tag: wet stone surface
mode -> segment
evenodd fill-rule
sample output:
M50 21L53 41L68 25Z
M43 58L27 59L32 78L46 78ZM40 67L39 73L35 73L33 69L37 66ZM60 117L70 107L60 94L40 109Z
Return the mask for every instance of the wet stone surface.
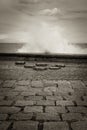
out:
M36 62L28 61L17 61L13 60L13 61L0 60L0 130L81 130L86 130L87 128L87 63L74 63L48 62L42 62L34 61Z

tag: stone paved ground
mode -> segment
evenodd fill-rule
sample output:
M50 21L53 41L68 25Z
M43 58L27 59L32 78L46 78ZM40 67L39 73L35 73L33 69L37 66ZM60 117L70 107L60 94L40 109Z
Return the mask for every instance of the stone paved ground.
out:
M50 62L35 62L25 61L27 62L11 60L8 61L4 60L0 60L0 130L81 130L87 130L87 63L82 63Z

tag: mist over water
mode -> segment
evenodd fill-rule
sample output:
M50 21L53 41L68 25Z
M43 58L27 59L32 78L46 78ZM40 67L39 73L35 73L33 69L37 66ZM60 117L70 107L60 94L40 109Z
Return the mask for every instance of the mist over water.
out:
M36 52L34 53L39 52L53 52L51 53L57 52L64 51L64 44L65 46L69 45L66 43L68 43L66 39L63 37L62 32L62 28L51 23L48 23L41 21L40 22L39 19L37 24L33 23L32 22L30 29L29 27L29 32L27 32L27 34L25 36L26 42L27 44L22 47L22 48L17 51L20 52L30 52L28 53Z
M31 50L32 47L31 46L30 48L28 44L24 44L21 48L16 51L16 52L21 53L32 53L30 54L37 53L51 54L83 54L81 55L86 54L87 54L87 45L84 49L83 47L79 45L75 45L69 44L65 46L61 45L61 48L59 45L59 48L57 44L57 49L49 47L49 49L45 49L41 50L43 48L39 48L37 46L37 49L33 50L35 49Z
M77 0L73 1L67 0L44 0L46 1L38 0L4 0L0 0L0 43L1 43L5 45L1 45L3 49L0 48L0 52L31 53L45 53L60 54L58 53L67 54L87 54L87 26L87 1L85 0ZM10 45L14 43L19 43L20 47L16 44L14 46ZM6 45L3 43L7 43L7 45ZM12 43L10 44L8 46L8 43ZM85 42L85 47L84 45Z

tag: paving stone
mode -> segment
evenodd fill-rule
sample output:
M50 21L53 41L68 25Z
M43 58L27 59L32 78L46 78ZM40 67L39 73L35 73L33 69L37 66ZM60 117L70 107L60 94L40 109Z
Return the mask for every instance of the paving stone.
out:
M87 101L83 100L85 101L79 100L77 100L75 101L78 106L87 106Z
M86 86L87 86L87 80L86 80L84 81L83 81Z
M85 119L87 122L87 114L84 114L83 118L83 122Z
M54 94L50 91L51 92L41 91L43 92L38 92L37 95L42 96L47 96L52 95Z
M45 63L37 63L34 65L39 66L47 66L49 64Z
M30 81L28 80L21 80L19 81L15 84L20 85L21 85L25 86L30 85Z
M79 80L74 80L76 81L71 81L71 86L74 88L80 89L79 88L81 89L82 87L82 89L86 87L85 86L83 82Z
M24 65L25 63L25 61L16 61L15 64L18 65Z
M60 81L62 80L58 81L58 87L57 94L58 92L63 93L71 93L69 92L73 93L74 91L71 86L69 81L63 80L64 81Z
M43 86L43 85L42 81L37 81L39 80L35 81L32 81L31 83L31 87L42 88Z
M36 120L43 121L41 120L46 121L60 121L61 120L58 114L56 114L50 113L52 114L48 113L37 113L36 116Z
M57 90L57 88L55 87L46 87L42 90L45 92L56 92Z
M35 64L33 63L29 63L27 62L24 66L24 68L34 68L35 66Z
M26 91L22 91L21 95L24 96L32 96L36 95L39 96L38 92L39 94L41 92L42 94L42 88L28 88L28 90ZM41 96L42 96L42 95L41 94Z
M69 89L65 88L64 89L62 88L57 88L57 91L54 92L54 95L59 95L59 94L63 95L67 94L68 95L70 93L74 93L74 90L70 88Z
M54 101L43 100L41 101L36 101L36 105L45 106L54 106L55 105Z
M50 86L55 87L57 86L57 81L53 80L43 80L45 88L46 87L50 87L48 86L52 87Z
M72 88L70 82L66 80L58 80L58 87L61 88L68 88L66 89Z
M85 93L86 96L87 94L87 90L83 93Z
M15 100L13 99L17 98L17 96L18 96L20 92L9 92L5 94L6 99L9 100Z
M62 96L46 96L46 99L49 100L55 101L58 100L63 100Z
M73 89L75 90L74 93L75 95L81 97L85 95L86 91L87 90L81 89Z
M31 87L27 90L29 91L33 92L32 91L36 93L41 92L42 92L43 88L35 88Z
M5 96L9 93L7 91L3 91L5 92L0 91L0 98L1 96ZM4 87L3 90L5 89Z
M31 106L35 104L37 103L34 101L29 101L21 100L17 100L15 104L15 106Z
M37 71L42 71L47 70L47 67L41 66L35 66L33 69Z
M74 88L75 93L76 92L81 94L82 93L85 95L87 94L87 87L83 88ZM80 93L80 92L81 92L81 93Z
M13 88L0 88L0 93L8 92L12 92L13 90Z
M62 114L62 119L65 121L76 121L83 120L83 116L79 113L64 113L66 114Z
M87 113L87 108L82 106L79 106L75 107L68 107L68 109L70 112L79 113Z
M28 87L26 86L15 86L15 87L14 91L18 91L19 92L24 91L22 92L27 91L28 91Z
M80 100L81 99L81 95L78 95L74 93L69 95L68 93L64 94L66 93L62 94L63 99L66 100L71 101Z
M79 122L75 122L71 124L72 130L81 130L79 129L83 130L87 130L87 121L77 121Z
M10 117L11 120L15 120L19 121L20 119L20 121L25 120L31 120L33 116L33 113L26 113L28 114L22 113L18 113L16 114L12 114Z
M11 123L9 122L1 122L0 125L0 130L7 130L9 127Z
M11 88L16 84L14 83L17 81L13 80L7 80L5 81L4 82L2 86L4 87Z
M66 113L66 111L65 107L59 106L47 106L46 108L46 112L49 113Z
M25 96L26 101L27 100L38 101L39 101L43 99L43 96Z
M0 121L5 121L6 120L8 115L6 114L0 114Z
M1 113L5 114L3 113L7 114L16 113L20 111L20 108L16 107L0 107L0 113L3 114Z
M42 106L28 106L24 108L24 112L26 113L31 112L43 112L43 110Z
M57 66L50 66L49 69L52 70L57 70L62 68L58 66Z
M4 96L0 96L0 101L4 100L5 97Z
M59 63L57 64L55 64L55 66L60 67L65 67L65 64Z
M67 123L65 122L46 122L45 121L43 130L69 130L69 127Z
M15 96L19 95L20 92L10 91L12 92L6 92L6 96Z
M17 121L19 122L15 122L13 126L13 129L11 130L38 130L38 122L30 121Z
M13 102L14 101L8 100L10 101L3 100L1 101L0 102L0 106L11 106Z
M87 101L87 96L83 96L83 100L86 101Z
M21 96L22 95L17 95L19 96L16 96L12 99L9 100L13 100L15 102L18 100L25 100L25 97Z
M56 103L59 107L59 105L62 106L74 106L74 103L71 101L67 101L63 100L65 101L61 100L63 101L56 101Z
M0 80L0 86L3 82L3 80Z
M21 95L24 96L35 96L36 92L34 91L29 91L27 92L22 92Z

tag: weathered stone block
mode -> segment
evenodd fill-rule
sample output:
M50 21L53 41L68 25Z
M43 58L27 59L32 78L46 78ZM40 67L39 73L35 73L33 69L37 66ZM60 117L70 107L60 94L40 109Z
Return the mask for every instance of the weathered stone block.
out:
M8 115L6 114L0 114L0 121L5 121L6 120Z
M14 113L16 113L20 111L20 108L16 107L0 107L0 111L1 115L3 113L9 114Z
M42 88L43 86L43 82L41 81L35 80L37 81L32 81L31 83L31 87Z
M36 105L45 106L54 106L55 105L54 101L43 100L41 101L36 101Z
M7 130L11 123L6 121L5 122L1 122L0 125L0 130Z
M11 120L18 120L16 121L20 120L20 121L24 120L28 120L32 119L33 113L26 113L28 114L22 113L18 113L16 114L12 114L10 117Z
M37 102L33 101L29 101L23 100L18 100L17 102L16 100L15 106L31 106L35 104Z
M17 121L19 122L15 122L13 126L13 130L38 130L38 122L30 121Z
M67 101L64 100L60 101L56 101L56 104L59 106L74 106L74 103L71 101Z
M40 120L49 121L60 121L60 118L58 114L48 113L37 113L36 116L36 120Z
M69 127L67 123L65 122L46 122L45 121L43 130L69 130Z
M25 86L26 86L30 85L30 81L28 80L21 80L16 83L16 84L20 86L20 85Z
M24 111L25 113L34 112L43 112L43 107L41 106L29 106L25 107Z
M64 113L66 114L62 114L62 119L65 121L74 121L83 120L83 118L81 114L79 113Z
M65 107L57 106L47 106L46 108L46 112L51 113L66 113L66 111Z
M87 113L87 108L82 106L79 106L75 107L68 107L68 109L70 112L79 113Z
M77 121L79 122L75 122L71 124L72 129L75 130L81 130L79 129L83 130L87 130L87 121Z

